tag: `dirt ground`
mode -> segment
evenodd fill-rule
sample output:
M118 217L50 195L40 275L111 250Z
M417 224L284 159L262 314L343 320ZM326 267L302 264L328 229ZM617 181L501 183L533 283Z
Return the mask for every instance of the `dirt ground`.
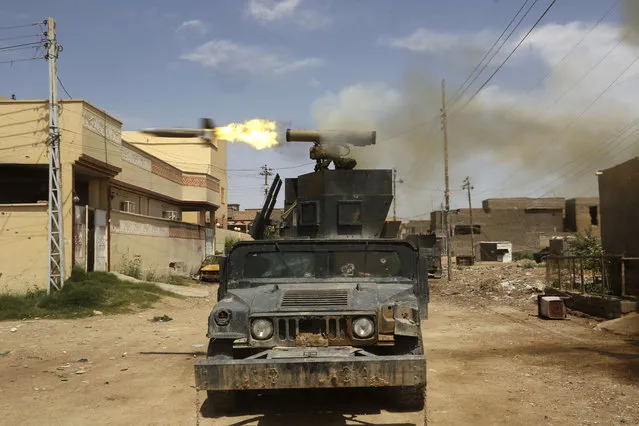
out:
M206 351L205 328L208 314L214 300L214 286L209 299L166 299L153 309L134 314L95 317L79 320L0 321L0 424L13 425L262 425L423 425L424 413L392 413L379 392L350 391L296 392L250 396L237 416L217 418L207 408L205 392L195 392L192 363ZM595 321L576 317L563 321L546 321L536 318L534 302L513 306L494 299L477 297L470 298L444 291L445 280L434 284L429 320L423 326L428 362L428 417L430 425L639 425L639 342L594 329ZM173 321L152 323L151 318L167 314Z

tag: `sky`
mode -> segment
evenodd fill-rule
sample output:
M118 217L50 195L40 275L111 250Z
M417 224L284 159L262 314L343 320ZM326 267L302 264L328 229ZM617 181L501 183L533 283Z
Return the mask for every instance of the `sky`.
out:
M196 126L200 117L212 117L218 125L261 118L277 121L282 136L279 147L259 151L240 143L228 144L229 202L248 208L262 207L263 181L258 169L265 163L283 178L313 171L306 144L287 144L282 138L287 127L378 130L377 146L352 150L361 168L397 168L397 212L402 219L423 219L442 203L444 186L443 149L440 114L442 80L446 78L451 199L453 208L468 206L461 184L467 175L473 184L472 201L476 207L486 198L509 196L597 196L596 171L639 155L635 140L636 100L639 93L639 51L631 0L558 0L514 53L508 57L552 0L450 0L443 2L417 0L269 0L250 0L122 2L24 0L0 3L0 95L30 100L47 97L47 68L44 59L6 64L9 59L33 57L33 50L5 51L2 47L34 39L8 39L36 34L40 27L4 28L55 18L60 45L59 76L69 95L89 101L122 121L125 131L158 126ZM516 19L497 45L501 50L490 49L515 15Z

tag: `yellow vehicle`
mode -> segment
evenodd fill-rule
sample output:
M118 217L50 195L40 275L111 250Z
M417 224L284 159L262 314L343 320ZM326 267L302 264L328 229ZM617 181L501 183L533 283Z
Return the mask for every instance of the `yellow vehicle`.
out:
M223 256L210 256L205 259L202 266L200 269L200 280L206 282L219 283L220 275L220 263Z

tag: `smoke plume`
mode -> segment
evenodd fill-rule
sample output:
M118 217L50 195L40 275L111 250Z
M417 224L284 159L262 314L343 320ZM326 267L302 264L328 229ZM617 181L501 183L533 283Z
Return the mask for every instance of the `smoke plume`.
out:
M450 179L451 189L458 190L465 176L469 175L476 185L475 203L491 196L597 196L596 170L624 161L638 151L632 147L633 139L611 138L637 115L633 110L633 97L639 93L639 86L632 76L639 68L634 66L621 73L639 53L632 44L619 43L619 28L602 24L585 39L581 46L560 62L561 58L583 37L592 24L571 23L564 25L549 24L539 29L521 49L525 51L498 75L471 103L462 108L488 74L480 76L476 85L457 100L453 97L461 81L452 81L447 88ZM377 146L352 149L359 168L396 167L404 183L398 185L399 207L404 218L430 211L430 196L434 197L437 208L443 194L443 140L440 115L442 104L441 79L429 72L414 70L405 73L398 88L379 83L359 84L345 88L337 93L327 93L313 104L312 111L319 128L333 129L378 130ZM628 8L634 11L627 19L639 23L639 2L628 1ZM467 203L465 197L453 194L453 204L462 207ZM536 60L533 71L529 71L528 60ZM608 57L600 66L594 66L609 51ZM515 82L508 85L499 80L509 78ZM476 63L468 63L465 77ZM615 78L620 78L612 87L607 88ZM541 78L552 69L547 79Z

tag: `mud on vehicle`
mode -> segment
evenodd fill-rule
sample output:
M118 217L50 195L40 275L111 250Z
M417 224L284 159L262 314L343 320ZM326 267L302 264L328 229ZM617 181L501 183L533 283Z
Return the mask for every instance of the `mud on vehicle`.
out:
M196 386L208 391L209 404L218 410L232 409L237 392L247 390L358 387L387 388L399 409L423 409L426 380L426 366L419 319L426 314L424 277L427 272L414 247L406 242L396 240L312 241L283 240L276 242L241 242L235 246L223 265L219 299L209 318L208 336L210 340L206 359L196 363Z

